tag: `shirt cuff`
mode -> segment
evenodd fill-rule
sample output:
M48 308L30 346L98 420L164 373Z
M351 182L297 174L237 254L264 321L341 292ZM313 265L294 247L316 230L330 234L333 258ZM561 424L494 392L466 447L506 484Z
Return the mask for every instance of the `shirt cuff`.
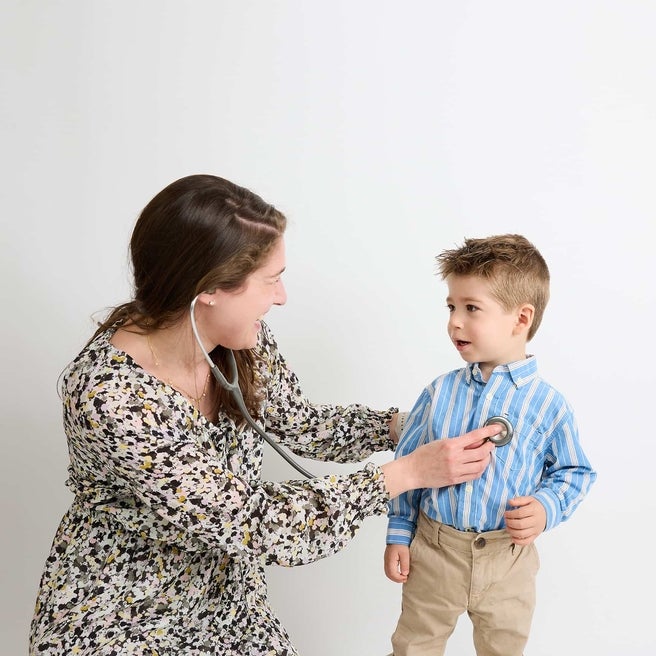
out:
M562 520L562 512L559 499L551 490L544 488L537 491L533 496L541 502L545 509L546 513L546 525L545 530L551 529L558 525Z
M406 519L398 517L389 517L386 540L386 544L399 544L409 546L412 541L416 527L414 523Z

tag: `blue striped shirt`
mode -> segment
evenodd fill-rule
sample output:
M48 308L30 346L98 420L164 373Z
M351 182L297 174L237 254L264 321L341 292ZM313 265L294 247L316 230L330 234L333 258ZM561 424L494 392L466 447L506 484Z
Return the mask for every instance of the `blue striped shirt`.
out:
M412 490L390 501L387 543L409 545L413 537L420 509L430 518L460 530L486 531L504 528L504 512L509 509L508 500L518 496L534 496L545 506L548 530L568 518L585 496L596 477L579 443L577 426L570 406L561 394L538 376L536 358L531 356L523 360L496 367L487 382L483 381L478 364L472 364L439 377L424 390L409 415L395 457L401 457L430 441L460 435L482 426L490 416L504 416L514 426L514 436L510 443L494 450L490 464L480 479L443 488Z

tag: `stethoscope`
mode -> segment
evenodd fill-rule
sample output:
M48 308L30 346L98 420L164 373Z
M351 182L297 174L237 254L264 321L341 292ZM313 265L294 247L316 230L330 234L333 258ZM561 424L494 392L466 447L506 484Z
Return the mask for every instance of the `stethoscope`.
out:
M204 347L199 335L195 319L195 304L199 296L195 296L190 305L190 318L193 334L204 358L207 362L214 377L218 384L232 395L246 421L284 460L305 477L314 479L314 476L299 464L265 431L256 423L246 408L242 393L238 383L238 372L234 352L230 349L226 349L231 380L227 380L218 368ZM512 439L514 432L513 426L505 417L493 416L486 420L485 425L498 424L502 426L502 431L488 438L497 448L509 443Z
M231 349L226 349L230 377L231 381L227 380L214 362L204 347L199 335L195 319L195 304L199 296L195 296L190 305L190 317L193 334L204 358L207 362L214 377L218 384L232 395L246 421L277 453L297 471L307 478L314 478L314 476L299 464L265 431L255 421L247 410L241 390L239 386L237 365L234 353Z
M498 424L502 426L502 431L488 438L487 439L493 443L497 447L505 446L507 444L512 440L514 432L512 424L504 417L498 416L494 416L487 419L484 425L487 426L493 424Z

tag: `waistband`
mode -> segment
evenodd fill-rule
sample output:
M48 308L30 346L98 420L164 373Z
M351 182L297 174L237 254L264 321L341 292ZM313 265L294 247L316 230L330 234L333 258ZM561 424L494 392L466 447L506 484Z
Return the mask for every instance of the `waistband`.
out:
M470 552L474 550L499 551L506 550L513 544L509 534L503 529L483 532L461 531L453 527L431 519L421 512L417 524L417 535L421 534L423 538L437 545L451 548L460 551Z

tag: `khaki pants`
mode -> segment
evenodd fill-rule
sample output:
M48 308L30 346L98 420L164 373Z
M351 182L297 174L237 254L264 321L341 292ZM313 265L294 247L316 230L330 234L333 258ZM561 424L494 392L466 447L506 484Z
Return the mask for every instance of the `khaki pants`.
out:
M528 638L535 602L535 577L539 568L539 559L535 545L524 547L513 545L508 534L503 530L480 533L463 532L434 521L421 514L416 533L410 548L410 574L403 588L401 616L392 639L394 656L441 656L460 615L466 610L473 624L473 638L477 656L521 656Z

